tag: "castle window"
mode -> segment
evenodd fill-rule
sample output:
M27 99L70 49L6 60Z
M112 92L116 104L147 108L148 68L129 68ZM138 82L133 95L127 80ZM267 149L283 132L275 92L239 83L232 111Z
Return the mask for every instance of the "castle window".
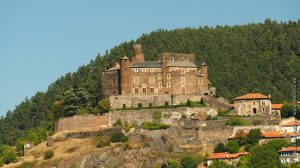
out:
M185 73L185 69L183 68L181 68L181 74L184 75Z
M169 81L167 84L167 88L171 88L171 85Z
M154 93L154 88L150 88L150 93Z
M262 101L262 106L265 106L265 101Z
M182 87L181 90L181 94L185 94L185 87Z
M162 88L162 83L160 81L158 84L159 89L160 88Z
M146 72L146 69L144 68L142 68L142 72Z
M263 113L265 110L265 108L262 108Z
M162 75L160 74L158 74L158 79L162 79Z
M139 77L135 77L134 80L134 84L139 84Z
M138 68L135 68L135 72L138 72Z
M147 89L146 88L142 88L142 93L145 94L147 93Z
M171 79L171 75L169 73L167 76L168 81L169 80Z
M136 95L139 91L139 89L137 88L135 88L135 93Z
M152 68L150 68L150 72L154 72L154 69Z
M181 58L181 61L184 61L184 58Z
M170 61L174 61L174 58L172 57L171 56Z
M183 77L182 75L181 80L181 85L186 85L186 77Z
M154 76L151 76L149 79L149 83L151 84L155 84L155 80Z

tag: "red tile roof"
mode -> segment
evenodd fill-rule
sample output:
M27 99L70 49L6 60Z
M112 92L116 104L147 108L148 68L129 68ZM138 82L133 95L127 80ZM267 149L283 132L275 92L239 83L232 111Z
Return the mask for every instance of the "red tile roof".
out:
M300 147L299 147L289 146L291 147L283 148L277 152L291 152L295 151L300 152Z
M248 93L248 94L237 97L232 100L241 100L256 99L269 99L271 98L260 93Z
M281 109L283 105L284 104L272 104L272 109Z
M284 138L285 136L283 132L277 131L268 131L266 132L261 132L263 138Z
M231 159L236 158L240 156L246 155L249 153L247 152L241 152L232 154L225 152L221 153L213 153L210 155L209 156L207 159L209 160L218 159Z
M300 104L300 101L298 101L297 104Z
M299 126L300 124L300 120L294 120L296 121L291 121L286 124L282 125L284 127L288 127Z

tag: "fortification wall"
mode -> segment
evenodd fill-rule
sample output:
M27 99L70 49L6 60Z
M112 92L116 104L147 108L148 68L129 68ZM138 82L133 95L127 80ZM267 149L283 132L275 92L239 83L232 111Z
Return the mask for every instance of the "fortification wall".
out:
M108 116L107 114L102 116L86 115L76 115L71 117L61 118L57 121L55 123L55 129L54 131L55 133L66 130L95 130L99 129L103 127L107 127L108 123Z

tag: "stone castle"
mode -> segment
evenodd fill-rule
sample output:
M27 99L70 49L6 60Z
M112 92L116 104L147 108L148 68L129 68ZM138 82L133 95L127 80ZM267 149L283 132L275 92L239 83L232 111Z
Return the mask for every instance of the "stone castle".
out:
M109 99L113 108L131 107L135 107L140 103L144 106L154 105L155 106L163 105L167 102L170 104L179 104L187 101L187 99L200 101L201 97L206 95L210 96L214 96L216 91L214 87L211 87L208 78L208 72L206 63L202 63L201 68L198 69L195 63L195 54L169 53L161 53L159 61L145 61L144 55L142 52L142 48L140 44L135 44L134 47L135 55L130 59L125 56L113 67L102 73L103 81L103 88L104 92Z

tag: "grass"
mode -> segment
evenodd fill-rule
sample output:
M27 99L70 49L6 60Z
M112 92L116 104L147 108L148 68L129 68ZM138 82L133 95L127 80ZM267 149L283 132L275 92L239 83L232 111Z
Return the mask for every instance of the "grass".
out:
M143 125L145 129L152 130L166 129L170 127L170 125L161 123L154 123L145 121Z
M72 153L76 151L76 150L80 148L79 146L74 146L76 147L72 147L66 150L65 153Z
M54 152L51 150L46 150L44 153L44 160L46 160L52 158L54 156Z
M35 161L31 161L33 162L25 162L21 165L15 168L34 168L36 166L37 162Z

